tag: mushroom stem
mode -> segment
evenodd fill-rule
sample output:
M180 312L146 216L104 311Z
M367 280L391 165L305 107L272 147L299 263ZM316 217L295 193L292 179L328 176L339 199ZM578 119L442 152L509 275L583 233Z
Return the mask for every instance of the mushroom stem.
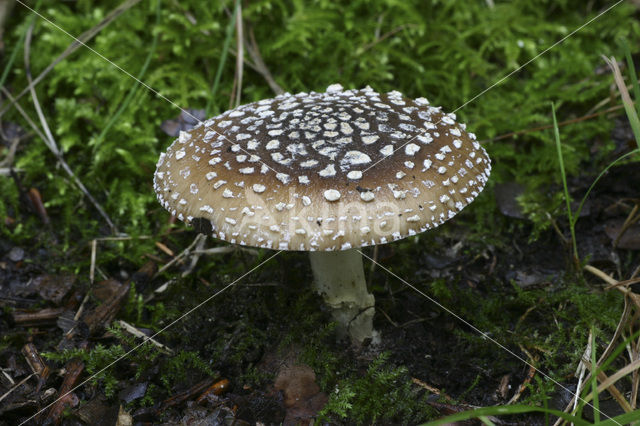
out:
M348 335L354 343L361 344L365 339L374 337L373 320L375 299L373 295L368 292L365 279L361 254L354 249L343 251L318 251L310 252L310 260L314 277L313 289L321 294L331 310L333 318L338 324L338 333L342 336Z

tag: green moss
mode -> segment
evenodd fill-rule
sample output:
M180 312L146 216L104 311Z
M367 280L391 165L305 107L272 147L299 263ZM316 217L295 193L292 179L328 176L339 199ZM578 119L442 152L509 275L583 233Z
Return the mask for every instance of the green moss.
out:
M162 385L162 389L152 383L140 404L144 405L156 398L167 398L173 394L176 386L184 386L185 380L193 378L187 375L196 373L200 378L202 375L211 376L215 375L211 367L194 352L180 350L176 353L169 356L162 354L156 346L150 343L146 343L138 346L138 342L131 336L125 333L118 327L112 327L108 330L116 337L117 343L107 345L97 344L89 350L75 348L65 350L61 352L46 352L42 354L46 359L64 364L74 358L84 362L87 373L92 376L91 383L99 385L107 398L113 398L120 389L121 383L128 383L130 377L127 373L133 372L133 380L139 380L144 375L148 376L151 366L158 364L160 372L157 377L147 377L147 380L153 380ZM116 362L120 363L119 368L111 368Z
M427 394L417 398L415 389L412 384L406 368L392 365L389 361L391 354L387 352L381 354L370 363L365 374L361 376L350 374L336 383L335 388L331 390L328 404L319 412L319 421L327 420L333 418L346 420L359 424L392 423L405 424L413 424L425 420L429 415L433 415L433 411L425 401Z

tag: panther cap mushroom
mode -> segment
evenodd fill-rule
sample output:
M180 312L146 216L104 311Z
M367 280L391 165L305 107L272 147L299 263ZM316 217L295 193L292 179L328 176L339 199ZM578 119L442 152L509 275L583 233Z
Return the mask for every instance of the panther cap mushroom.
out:
M287 94L241 106L201 123L190 132L182 132L159 160L154 179L154 188L162 205L174 215L202 232L232 243L281 250L321 251L342 250L390 242L416 234L437 226L454 216L475 198L485 185L491 169L489 156L464 125L456 123L454 114L446 114L423 98L407 99L397 90L381 95L369 87L359 90L345 90L336 83L323 92Z
M345 90L335 83L323 93L287 94L241 106L201 123L190 132L181 132L178 138L159 159L154 179L154 187L161 204L174 215L203 232L232 243L273 249L309 251L314 278L313 288L324 297L338 326L338 335L349 336L357 346L369 338L376 342L377 333L373 328L374 296L368 292L360 253L353 248L385 243L407 237L437 226L452 217L473 200L484 187L490 172L490 161L487 154L464 125L455 123L455 114L446 114L423 98L409 100L396 91L381 95L368 87L361 90Z

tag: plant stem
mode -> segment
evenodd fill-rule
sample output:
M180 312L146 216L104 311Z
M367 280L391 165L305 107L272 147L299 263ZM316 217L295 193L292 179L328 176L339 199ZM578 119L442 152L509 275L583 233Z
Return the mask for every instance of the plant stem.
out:
M348 335L354 343L361 344L365 339L374 337L373 320L375 300L373 295L368 292L365 279L361 254L355 250L331 252L310 252L310 259L314 277L313 287L316 292L320 293L331 310L333 318L338 324L338 332L341 337Z

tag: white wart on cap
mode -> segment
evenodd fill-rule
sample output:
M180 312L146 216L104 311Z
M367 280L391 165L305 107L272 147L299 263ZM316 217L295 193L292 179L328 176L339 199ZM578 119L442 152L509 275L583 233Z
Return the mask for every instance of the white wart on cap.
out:
M396 91L380 94L368 87L361 90L345 90L339 85L332 85L323 93L286 94L241 106L201 123L193 130L182 133L159 159L154 179L154 188L161 204L174 215L204 232L231 243L283 250L341 250L393 241L433 228L456 215L482 191L490 173L490 159L473 134L465 131L466 125L455 123L455 114L446 114L423 98L409 100Z

